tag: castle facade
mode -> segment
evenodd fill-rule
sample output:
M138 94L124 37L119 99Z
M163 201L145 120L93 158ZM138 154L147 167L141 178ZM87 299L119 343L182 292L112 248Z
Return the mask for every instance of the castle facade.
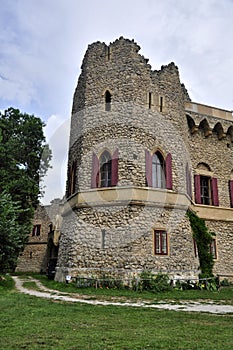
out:
M140 47L135 42L121 37L109 45L99 42L89 45L82 64L82 69L74 95L71 122L66 199L63 212L63 222L55 280L65 281L65 276L97 276L109 274L113 276L133 277L146 269L167 273L172 277L193 278L199 274L199 262L191 227L186 213L189 207L203 218L211 231L216 235L210 247L215 260L214 273L227 277L233 275L233 115L228 111L192 102L185 87L180 81L178 68L172 63L153 71L148 60L139 54Z

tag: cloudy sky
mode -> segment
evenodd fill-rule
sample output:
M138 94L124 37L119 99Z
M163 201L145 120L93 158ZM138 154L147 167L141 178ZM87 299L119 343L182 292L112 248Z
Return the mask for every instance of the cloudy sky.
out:
M153 69L160 69L161 65L174 61L179 68L181 80L186 86L193 101L215 106L230 110L233 110L233 0L88 0L0 0L0 109L3 110L11 106L18 108L23 112L40 116L46 123L45 133L53 153L53 168L49 173L45 181L47 188L42 202L47 203L54 198L63 196L66 173L66 162L69 128L69 121L73 95L77 81L83 56L88 44L100 40L108 44L121 36L135 40L141 47L140 53L147 57Z

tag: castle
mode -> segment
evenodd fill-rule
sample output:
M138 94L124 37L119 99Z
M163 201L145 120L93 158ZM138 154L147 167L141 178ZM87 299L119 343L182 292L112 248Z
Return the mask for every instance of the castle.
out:
M109 45L99 42L89 45L82 64L81 72L74 95L71 121L66 198L63 210L63 221L55 280L65 281L65 276L99 276L105 274L124 277L133 277L145 269L167 273L174 278L195 278L199 272L198 256L189 220L186 214L188 208L194 210L206 223L209 228L216 235L210 247L215 260L214 273L227 277L233 277L233 119L232 112L192 102L185 87L180 81L178 69L173 62L158 70L152 70L148 60L139 54L140 47L133 41L122 37Z

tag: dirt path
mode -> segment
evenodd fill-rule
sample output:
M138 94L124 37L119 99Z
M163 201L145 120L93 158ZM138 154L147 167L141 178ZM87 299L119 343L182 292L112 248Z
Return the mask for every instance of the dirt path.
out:
M94 305L101 305L106 306L110 305L126 307L140 307L162 309L173 310L178 311L201 312L206 312L216 314L224 314L233 313L233 305L221 305L214 302L210 302L202 303L193 301L183 301L178 304L172 302L168 303L161 302L154 304L149 301L133 302L121 302L100 300L96 300L90 299L90 296L80 295L70 295L67 293L49 289L45 287L37 280L33 278L28 279L24 279L18 276L13 276L17 290L23 293L34 296L38 297L45 298L62 301L72 302L76 302ZM26 282L35 282L39 290L35 290L26 288L22 285Z

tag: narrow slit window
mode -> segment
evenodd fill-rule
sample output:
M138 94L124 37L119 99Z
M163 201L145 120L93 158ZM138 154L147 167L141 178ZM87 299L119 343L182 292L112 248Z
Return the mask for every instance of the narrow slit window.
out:
M148 95L149 102L148 100L149 105L149 109L151 109L152 105L152 94L153 93L149 92L149 97Z
M105 93L105 111L111 111L111 102L112 98L111 93L107 90Z
M107 61L110 61L111 57L111 50L109 46L107 48Z
M103 228L101 231L101 249L105 249L105 236L106 232Z
M198 257L198 253L196 240L194 239L193 238L194 250L194 256L197 257Z
M162 112L163 111L163 107L164 101L163 96L160 96L159 99L159 111Z
M216 243L216 239L213 239L211 243L210 244L210 253L213 257L213 259L217 259L217 250Z

